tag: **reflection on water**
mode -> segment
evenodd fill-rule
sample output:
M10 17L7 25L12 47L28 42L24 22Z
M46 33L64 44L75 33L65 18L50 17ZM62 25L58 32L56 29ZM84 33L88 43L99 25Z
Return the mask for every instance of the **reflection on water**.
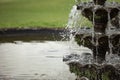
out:
M67 42L63 42L57 41L59 42L54 41L38 42L25 42L17 41L14 43L1 43L0 46L0 80L75 80L75 75L70 73L69 71L69 67L62 61L63 57L66 53L69 53L69 46Z

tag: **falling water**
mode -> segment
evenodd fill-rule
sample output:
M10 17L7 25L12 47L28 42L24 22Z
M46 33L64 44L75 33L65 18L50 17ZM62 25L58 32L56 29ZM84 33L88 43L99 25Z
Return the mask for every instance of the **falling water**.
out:
M73 46L75 34L72 33L77 32L76 29L77 27L75 26L79 25L76 23L79 22L79 15L82 13L77 10L77 6L75 4L71 10L70 15L69 13L69 18L68 23L66 28L69 30L69 36L68 34L70 41L69 40L70 51L71 49L72 44Z
M95 37L94 28L93 26L92 29L92 43L95 44L94 37ZM95 11L93 11L93 25L95 25L95 18L94 20L95 15Z
M70 53L74 56L70 58L72 59L70 60L75 61L83 60L83 58L84 57L80 57L82 56L84 55L82 55L80 54L85 53L91 53L91 50L87 48L82 47L84 46L79 46L75 41L75 37L77 33L78 35L79 31L83 30L82 27L84 26L82 26L84 22L82 21L86 19L80 15L83 15L81 14L81 10L77 10L77 6L75 4L71 10L70 15L69 13L69 18L68 23L66 29L70 30L69 31L69 36L68 34L69 38L69 45ZM90 64L92 60L92 57L90 56L91 59L87 59L85 62L83 61L83 63L88 63ZM84 1L79 1L82 2ZM81 56L79 56L79 55L81 55ZM75 54L77 55L74 55ZM84 59L85 61L85 58Z
M92 53L90 49L86 48L82 47L84 46L80 46L75 42L75 38L76 34L77 34L82 30L83 30L82 26L83 28L82 24L83 25L84 22L82 21L86 19L80 15L83 15L81 14L81 10L77 10L77 6L75 4L71 10L70 15L69 13L69 18L68 23L66 29L70 30L69 31L69 36L68 34L69 38L69 44L70 54L72 54L67 56L69 57L70 56L74 56L72 57L71 57L70 61L80 61L81 59L82 63L86 64L85 63L91 64L92 60L92 56L89 56L89 59L85 59L87 58L83 55L81 54L84 53ZM77 3L81 2L84 2L81 0L79 0L79 2L77 0ZM89 0L85 0L87 1ZM84 29L85 30L85 27ZM83 43L84 45L84 42Z
M108 11L108 24L107 28L108 36L108 41L109 45L108 43L109 47L109 53L112 54L112 47L111 38L111 34L109 32L111 31L111 27L112 27L110 15L110 11Z
M120 11L118 14L119 24L119 28L120 26ZM120 9L119 8L119 10L120 10Z
M68 23L66 28L69 30L69 36L68 34L69 38L70 49L70 51L72 46L73 48L73 44L76 44L75 39L76 34L78 34L82 26L80 26L84 23L82 22L84 19L81 15L81 10L77 10L77 6L75 4L71 10L70 15L69 13L69 18Z

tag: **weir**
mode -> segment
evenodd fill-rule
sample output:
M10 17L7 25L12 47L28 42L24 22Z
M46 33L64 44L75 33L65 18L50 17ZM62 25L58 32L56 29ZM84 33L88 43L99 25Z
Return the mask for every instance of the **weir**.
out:
M67 28L68 28L71 36L73 36L69 38L74 38L77 43L79 46L83 46L88 48L91 49L92 53L92 55L88 53L83 55L87 56L86 59L88 62L85 63L83 59L82 61L81 55L77 54L73 54L65 56L63 60L67 62L70 68L70 71L76 74L79 77L75 80L119 80L120 78L120 4L117 2L107 2L107 0L92 0L94 1L86 2L79 2L75 5L71 11ZM82 25L83 19L81 16L81 15L88 19L92 24L92 27L83 27ZM89 26L88 24L87 26ZM82 79L83 78L85 79Z

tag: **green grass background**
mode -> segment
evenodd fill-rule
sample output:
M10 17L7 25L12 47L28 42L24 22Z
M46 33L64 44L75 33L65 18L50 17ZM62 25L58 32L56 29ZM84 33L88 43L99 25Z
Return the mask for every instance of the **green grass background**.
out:
M58 27L56 28L61 27L65 27L65 26L67 23L68 19L68 15L70 11L70 10L74 4L74 0L0 0L0 28L13 28L18 27L16 28L27 27L53 27L51 28Z
M65 27L67 23L68 19L68 16L70 11L72 7L75 3L75 1L73 0L0 0L0 28L15 28L32 27L39 27L56 28L56 27L58 28ZM89 22L85 21L83 22L87 23ZM120 2L119 1L119 0L115 0L116 1ZM113 0L109 0L109 1L113 1ZM84 0L86 1L88 0Z

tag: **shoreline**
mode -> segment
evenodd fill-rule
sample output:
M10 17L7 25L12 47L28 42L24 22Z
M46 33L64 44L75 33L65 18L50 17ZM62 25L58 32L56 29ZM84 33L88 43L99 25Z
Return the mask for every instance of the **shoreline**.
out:
M64 34L68 31L66 29L60 28L18 28L20 29L16 28L8 28L10 29L6 28L4 29L0 29L0 41L8 41L6 42L11 41L20 40L25 41L40 40L60 40L64 37L61 36L61 34Z

